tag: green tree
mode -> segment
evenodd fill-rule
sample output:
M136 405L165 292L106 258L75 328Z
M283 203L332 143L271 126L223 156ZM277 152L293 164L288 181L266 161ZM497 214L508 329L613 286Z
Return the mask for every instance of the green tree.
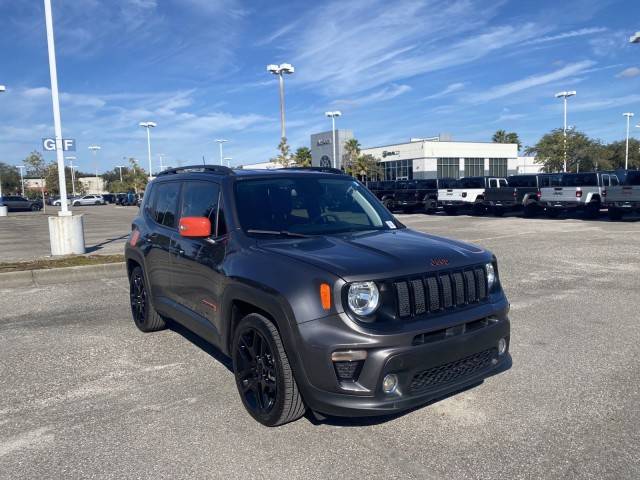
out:
M303 167L310 167L312 164L312 159L311 150L307 147L299 147L296 151L293 157L293 161L296 166Z
M349 173L353 171L353 166L356 161L360 155L361 151L361 146L358 140L353 138L346 141L344 145L344 151L342 161L342 165L344 170Z
M58 167L57 162L51 162L47 167L45 178L46 187L49 195L60 195ZM65 179L67 195L71 195L73 191L71 169L65 165ZM76 177L76 183L75 190L77 194L83 193L84 189L77 181L77 175Z
M346 170L345 168L346 173L363 181L366 181L371 178L377 178L381 173L381 167L379 162L376 158L369 154L365 154L363 155L359 155L350 165Z
M515 132L507 132L501 129L495 132L492 138L493 143L497 143L518 144L518 152L522 146L518 134Z
M39 179L42 181L41 193L44 207L42 211L46 211L45 190L44 180L47 173L47 165L41 153L37 151L33 151L24 159L23 163L27 168L27 174L32 177Z
M289 145L288 145L286 137L282 137L282 138L278 146L279 154L270 161L280 164L284 168L288 167L292 163L292 158Z
M582 132L571 130L567 132L567 171L574 172L578 170L583 171L610 169L612 165L606 155L606 148L597 140L592 139ZM536 156L536 162L542 164L544 172L559 172L563 170L564 160L564 135L562 129L555 129L545 135L533 146L525 148L525 154Z
M626 140L621 140L609 143L603 147L603 153L604 159L613 169L624 168L625 164ZM637 139L629 138L629 160L628 165L629 169L640 169L640 143Z
M17 192L21 192L21 184L19 172L15 166L0 162L0 178L2 189L3 195L12 194Z

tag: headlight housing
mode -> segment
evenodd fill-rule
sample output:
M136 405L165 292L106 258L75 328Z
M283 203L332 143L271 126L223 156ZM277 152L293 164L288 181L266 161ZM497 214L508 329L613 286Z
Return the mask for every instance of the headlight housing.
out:
M487 281L488 291L490 292L494 289L497 284L497 277L495 268L493 264L494 263L486 263L485 268L487 276Z
M349 287L347 297L347 303L350 310L355 314L359 316L368 316L375 312L380 303L380 294L375 282L368 281L370 282L354 282Z

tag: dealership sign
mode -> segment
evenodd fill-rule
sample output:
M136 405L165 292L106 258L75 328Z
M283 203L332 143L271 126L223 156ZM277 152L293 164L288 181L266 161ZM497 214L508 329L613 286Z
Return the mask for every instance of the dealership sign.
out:
M331 139L327 138L322 138L324 139L318 139L317 141L317 145L319 146L329 144L331 144Z
M382 157L385 158L389 156L393 156L398 155L401 153L398 151L386 151L386 150L382 152Z
M62 151L76 151L76 139L62 139L61 141ZM56 151L56 140L53 138L43 138L42 141L43 149L46 151Z

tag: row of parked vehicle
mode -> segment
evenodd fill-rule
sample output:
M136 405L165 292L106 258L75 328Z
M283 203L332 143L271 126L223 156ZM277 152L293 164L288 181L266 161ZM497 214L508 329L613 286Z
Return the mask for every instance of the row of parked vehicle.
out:
M368 187L390 210L401 209L407 213L421 209L434 213L440 206L447 214L454 215L463 209L478 214L492 213L498 217L509 211L521 212L524 216L532 217L543 213L550 217L557 217L562 211L581 210L590 218L597 218L602 208L607 208L610 219L618 220L626 213L640 210L640 171L629 170L595 172L515 175L506 178L490 177L466 177L459 179L440 179L370 182Z

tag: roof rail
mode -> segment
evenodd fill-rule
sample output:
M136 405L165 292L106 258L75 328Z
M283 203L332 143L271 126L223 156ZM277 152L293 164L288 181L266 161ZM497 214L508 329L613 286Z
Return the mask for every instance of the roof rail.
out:
M294 166L290 167L286 167L285 169L292 170L308 171L312 171L326 173L338 174L343 175L348 175L343 171L337 168L325 167L307 167Z
M196 172L197 173L215 173L223 175L235 175L235 172L230 168L225 166L217 165L192 165L190 166L184 166L166 169L156 175L159 176L182 173Z

